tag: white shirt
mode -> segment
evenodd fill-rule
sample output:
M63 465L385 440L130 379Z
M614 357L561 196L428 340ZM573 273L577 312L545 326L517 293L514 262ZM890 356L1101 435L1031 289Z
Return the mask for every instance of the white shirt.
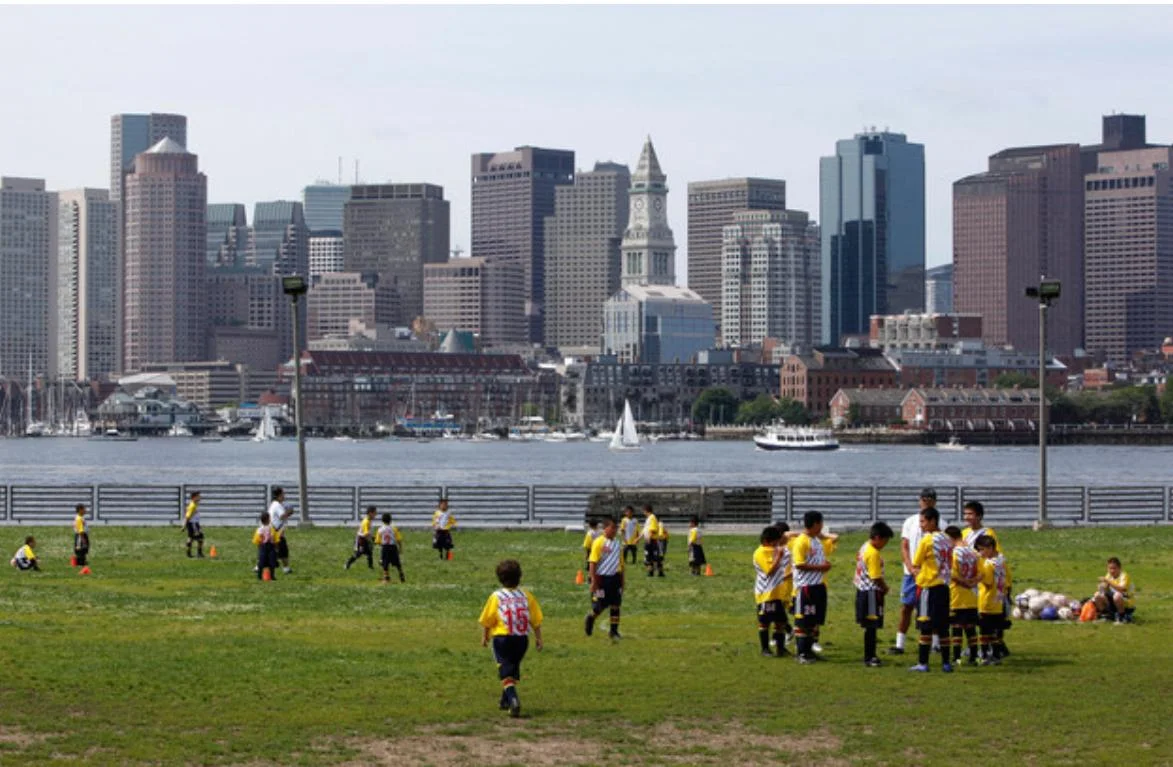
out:
M282 530L287 520L284 517L286 506L279 501L273 500L268 509L269 514L272 527L276 530Z
M920 515L919 512L905 519L902 528L901 539L909 541L909 560L914 555L921 539L924 534L920 527ZM904 575L912 576L912 573L906 564L903 568Z

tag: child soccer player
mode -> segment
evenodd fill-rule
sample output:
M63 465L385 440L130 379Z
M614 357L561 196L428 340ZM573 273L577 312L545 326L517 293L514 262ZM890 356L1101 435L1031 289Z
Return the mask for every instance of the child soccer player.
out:
M997 647L996 632L1004 624L1003 613L1004 596L1011 576L1002 555L998 553L996 540L990 535L981 535L975 541L975 545L982 558L979 564L979 591L978 600L980 643L982 658L981 665L997 665L1005 655Z
M658 569L660 577L664 577L663 568L663 560L660 545L660 524L651 504L644 504L643 511L645 519L642 533L645 549L645 562L648 577L653 577Z
M698 577L707 563L703 546L703 534L699 527L699 519L695 515L690 517L688 539L688 560L691 574Z
M856 589L856 621L864 630L864 665L868 667L880 667L882 663L877 655L877 632L883 627L884 609L884 599L889 589L885 579L884 563L880 552L892 538L894 534L890 526L883 522L876 522L870 528L868 541L862 545L857 554L854 582Z
M271 492L271 502L268 510L273 531L273 538L276 554L276 558L283 568L283 572L289 575L292 571L289 562L289 551L287 537L287 521L294 511L285 504L285 494L282 487L274 487Z
M11 565L22 571L31 570L40 570L35 550L36 542L34 536L29 536L25 538L24 545L17 552L10 562Z
M256 569L258 580L263 580L267 571L270 580L275 579L277 563L277 554L274 542L274 533L269 512L265 511L260 514L259 521L260 523L252 538L252 542L257 548L257 565Z
M1123 571L1120 559L1113 557L1107 560L1107 574L1099 579L1099 587L1094 599L1099 614L1106 617L1113 616L1116 623L1131 623L1133 611L1135 607L1131 577Z
M630 553L630 561L633 565L637 563L637 548L640 537L639 523L634 517L634 509L631 505L627 505L624 510L624 516L621 523L621 534L624 545L623 553L625 562Z
M515 560L504 560L497 565L496 574L502 588L491 594L480 615L479 622L482 628L482 646L488 646L491 639L502 687L502 692L499 705L502 710L508 709L513 718L520 716L520 702L516 687L521 677L520 665L528 648L528 634L532 629L539 652L543 646L541 631L542 613L539 603L529 591L518 589L522 575L521 565Z
M962 531L967 547L976 548L975 542L980 535L989 535L994 541L998 555L1004 555L998 536L992 528L985 526L984 519L984 505L979 501L973 500L965 503L963 509L963 518L968 526ZM1004 594L1003 615L1004 619L1009 619L1011 607L1011 585L1008 580ZM1003 627L998 627L996 634L996 642L1004 651L1009 656L1009 650L1005 647Z
M449 510L447 498L442 498L437 509L434 511L432 524L433 530L433 548L437 549L441 560L449 559L451 551L454 547L451 531L457 524L455 519Z
M587 527L582 546L584 553L584 569L589 572L591 551L594 543L603 533L599 528L599 521L593 517L587 520Z
M617 524L613 518L607 518L600 536L593 542L588 561L588 566L592 599L591 612L587 614L584 623L586 636L591 636L596 619L605 608L610 608L610 630L609 635L612 640L620 639L619 626L625 575L624 561L622 555L622 542L616 538Z
M948 526L945 531L953 546L951 563L950 590L950 613L952 656L954 665L959 662L962 654L962 635L968 646L968 665L976 665L978 661L977 626L979 621L978 604L978 585L980 578L978 571L980 556L976 550L968 545L962 535L962 531L957 526Z
M767 526L761 533L759 546L755 551L752 558L755 574L754 592L758 625L758 633L762 656L772 657L770 649L770 625L774 626L773 636L778 657L786 656L785 640L790 627L786 616L791 588L786 576L790 566L790 550L784 538L784 531L777 526Z
M939 530L939 513L936 508L926 508L920 512L922 537L912 557L912 569L916 580L917 614L917 624L920 630L918 650L918 663L909 669L916 672L929 672L928 662L931 652L933 634L938 637L942 661L942 671L948 673L953 672L949 652L949 615L950 593L949 588L952 544L949 538Z
M73 525L74 537L74 566L86 568L88 552L90 546L86 518L86 508L84 504L77 504L75 511L75 517Z
M200 491L192 491L185 513L185 530L187 534L186 551L188 558L192 557L191 549L193 542L197 543L197 550L199 559L204 557L202 549L204 537L200 523L199 506L201 495Z
M832 567L827 558L834 550L839 536L822 534L824 516L818 511L809 511L803 517L804 531L793 542L791 550L793 562L795 594L794 614L796 619L795 632L798 662L805 664L816 662L815 653L821 651L818 642L820 628L825 622L827 603L827 593L824 574Z
M373 570L372 529L372 524L377 513L376 506L368 506L356 534L354 551L345 564L345 569L349 570L353 563L365 555L368 561L368 568Z
M390 582L389 569L392 565L397 569L400 582L406 582L400 560L400 548L402 544L402 536L397 528L391 525L391 513L384 512L382 516L383 525L377 530L376 539L380 545L380 560L383 573L382 582L386 583Z

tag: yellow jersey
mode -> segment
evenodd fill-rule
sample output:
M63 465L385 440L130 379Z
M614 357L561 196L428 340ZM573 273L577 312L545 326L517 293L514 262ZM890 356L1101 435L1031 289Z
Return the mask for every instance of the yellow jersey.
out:
M360 522L360 525L357 534L359 538L369 539L371 532L371 518L364 516Z
M446 510L436 509L433 515L432 527L436 530L440 530L449 531L456 526L456 521L450 511Z
M633 517L624 517L621 522L621 527L620 531L623 541L627 545L636 545L640 537L639 522Z
M25 563L29 563L36 562L37 558L35 553L29 545L25 544L19 549L14 558L15 561Z
M978 537L982 535L987 535L994 539L996 552L1000 554L1004 553L994 529L988 527L981 527L977 528L967 528L962 531L963 538L967 546L974 548Z
M866 591L873 591L878 589L877 581L884 579L884 563L880 551L868 539L857 552L854 584L857 590Z
M479 624L489 630L490 636L524 636L533 628L540 628L543 618L541 608L535 597L526 590L502 588L492 593L486 603L479 617Z
M74 522L74 531L76 535L85 535L87 532L87 527L84 515L80 514L76 514Z
M700 527L693 527L689 529L687 541L688 546L703 545L703 534L699 528Z
M980 556L976 550L967 546L954 546L952 553L950 580L950 610L974 609L978 608L978 586L964 587L957 582L958 578L970 581L978 579L979 575L978 571Z
M912 564L920 569L916 576L916 585L921 588L930 588L936 586L949 585L952 541L940 530L923 535L912 557Z
M265 524L259 526L254 533L252 540L253 544L257 546L274 543L274 532L271 524Z
M669 536L668 530L662 523L658 521L657 526L657 540L668 540Z
M650 542L658 540L659 530L659 522L657 518L653 513L646 516L643 527L642 536L646 542Z
M803 587L817 585L824 583L825 571L813 571L800 569L798 565L817 565L827 563L829 555L834 552L836 545L835 541L818 537L812 537L804 532L795 538L790 548L792 556L793 576L793 582L796 587Z
M1009 570L1002 555L989 559L982 558L978 564L979 579L978 609L980 614L1001 614L1003 610L1004 600L1009 583Z
M602 536L602 531L595 529L587 529L583 542L582 547L589 555L595 541Z
M755 551L752 559L755 572L755 583L754 587L755 603L760 604L768 601L789 599L790 584L785 577L790 565L790 550L784 545L780 547L780 558L778 568L772 574L770 570L775 560L775 548L771 546L761 545Z
M1114 591L1120 593L1124 601L1125 607L1129 609L1134 608L1133 585L1131 578L1127 573L1121 570L1119 577L1113 578L1110 573L1105 574L1105 579L1108 586Z
M186 507L185 518L185 522L199 522L198 502L192 499Z
M615 575L624 571L622 552L623 544L616 538L609 539L605 536L601 535L592 542L589 554L589 562L595 564L595 574L602 576Z

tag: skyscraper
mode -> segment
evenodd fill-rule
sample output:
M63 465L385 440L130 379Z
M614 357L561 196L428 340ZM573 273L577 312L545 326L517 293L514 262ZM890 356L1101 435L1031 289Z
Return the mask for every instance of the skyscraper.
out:
M1054 353L1069 354L1082 345L1083 310L1082 219L1083 198L1080 148L1076 143L1006 149L989 157L989 171L958 180L954 185L954 238L953 310L960 313L980 314L983 318L983 340L990 346L1010 345L1022 351L1038 348L1038 304L1024 298L1024 289L1043 277L1062 280L1063 295L1049 311L1049 346Z
M255 205L248 259L249 264L260 268L276 276L286 276L297 274L308 277L309 267L308 244L309 230L306 225L301 202L274 201L270 202L260 202Z
M723 228L733 223L733 214L740 211L753 210L782 211L786 209L786 185L784 180L757 178L731 178L688 183L688 210L687 233L688 257L688 286L713 306L716 321L721 321L723 282L722 271L723 249Z
M54 347L53 374L81 380L118 371L121 365L117 355L118 286L121 280L119 271L117 207L106 190L92 188L58 192L57 225L57 243L52 331Z
M236 203L212 204L207 206L206 223L206 257L209 268L243 266L247 259L250 235L244 205Z
M662 170L649 135L643 147L636 170L632 175L629 196L628 224L623 234L621 246L621 285L675 285L674 236L667 219L667 193L666 176Z
M953 283L954 265L950 263L926 269L925 292L926 297L925 308L925 314L947 314L953 312Z
M592 171L578 173L572 185L559 186L555 192L555 214L545 220L545 345L556 347L598 347L602 329L601 309L604 303L620 286L620 245L627 222L631 176L627 166L613 163L596 163Z
M343 227L345 204L351 199L351 187L347 185L338 185L320 181L303 189L303 199L305 223L312 233L328 230L340 231Z
M344 269L345 261L345 243L343 234L341 230L319 230L311 232L309 239L309 273L311 278L317 276L329 273L340 272Z
M521 146L510 152L473 154L471 164L472 198L471 235L473 257L482 257L490 261L511 260L521 264L526 283L526 294L518 299L524 301L529 341L539 344L544 338L543 311L545 291L545 245L544 218L554 214L555 187L574 183L574 151Z
M379 275L376 287L376 322L406 326L423 313L423 264L446 263L449 255L450 214L448 201L443 199L443 188L436 184L354 185L351 200L346 204L344 229L345 271Z
M31 364L34 373L49 372L49 350L50 280L55 234L52 230L56 203L53 193L46 191L43 179L0 177L0 375L20 378Z
M760 345L764 338L773 338L788 346L800 345L809 349L821 340L820 244L818 228L810 223L806 212L757 210L733 213L733 223L724 228L721 338L726 346Z
M124 192L125 244L125 284L123 330L123 370L138 371L145 362L198 361L206 355L207 317L205 275L207 238L206 223L206 178L198 169L198 158L173 139L165 138L135 158L134 171L126 177Z
M872 131L836 143L836 155L820 159L820 212L822 263L822 334L825 343L838 343L843 335L868 333L871 315L923 311L925 251L925 180L923 144L909 143L904 134Z

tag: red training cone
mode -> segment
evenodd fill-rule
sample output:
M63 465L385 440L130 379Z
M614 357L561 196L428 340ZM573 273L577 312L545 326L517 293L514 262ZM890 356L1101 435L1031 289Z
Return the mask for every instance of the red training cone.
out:
M448 561L453 559L453 553L450 549L447 553L447 557Z
M88 566L84 566L80 571L81 576L82 575L87 575L91 574L91 570Z
M262 579L265 581L271 581L272 579L271 572L269 568L264 568L262 575Z
M70 566L73 567L77 567L77 559L76 555L72 555L70 559Z
M217 556L217 550L215 546L214 545L210 547L209 553L209 557L212 558L216 558Z
M714 575L714 572L710 564L706 564L706 569L705 567L704 575L710 577Z
M583 585L585 581L584 580L584 574L581 569L576 572L575 583L577 585Z

